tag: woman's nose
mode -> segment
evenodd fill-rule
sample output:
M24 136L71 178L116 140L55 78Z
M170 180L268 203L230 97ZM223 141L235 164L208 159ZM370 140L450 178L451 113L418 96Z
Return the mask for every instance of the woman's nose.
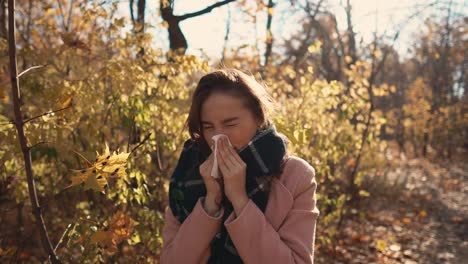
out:
M213 137L215 135L224 134L224 133L223 129L219 128L220 129L215 129L214 132Z

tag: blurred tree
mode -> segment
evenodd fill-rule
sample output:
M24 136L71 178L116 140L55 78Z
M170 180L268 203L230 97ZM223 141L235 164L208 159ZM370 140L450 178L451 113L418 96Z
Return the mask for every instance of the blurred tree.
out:
M137 0L137 10L136 15L135 17L134 6L135 2L134 0L130 0L129 3L131 20L133 25L133 30L135 34L138 37L144 37L145 25L145 16L146 0ZM141 47L139 53L137 54L141 57L144 53L144 49L145 48Z
M161 15L167 26L169 42L170 49L178 54L184 54L188 46L187 41L180 27L179 23L184 20L206 14L210 12L214 9L221 6L228 4L236 0L226 0L215 3L205 8L195 12L189 13L182 15L174 15L174 0L160 0L160 11Z
M135 15L134 8L135 2L134 0L130 0L129 3L130 10L130 14L135 33L140 33L144 32L145 26L145 16L146 0L137 0L137 8L136 17Z
M0 38L2 38L6 39L7 37L7 19L6 21L7 15L7 6L6 4L7 0L0 0Z
M407 72L408 76L408 81L412 82L419 78L423 78L424 82L430 89L430 96L429 101L431 113L424 126L424 131L421 144L417 144L420 148L416 150L426 157L429 147L436 148L439 156L451 157L458 142L465 142L461 133L468 124L462 121L466 112L463 107L463 93L465 92L467 71L466 66L466 37L466 17L460 16L453 12L452 0L441 6L441 10L448 13L438 18L425 20L425 30L420 33L414 45L413 52L414 56L409 60L408 64L412 65ZM411 103L412 98L406 98L407 103Z

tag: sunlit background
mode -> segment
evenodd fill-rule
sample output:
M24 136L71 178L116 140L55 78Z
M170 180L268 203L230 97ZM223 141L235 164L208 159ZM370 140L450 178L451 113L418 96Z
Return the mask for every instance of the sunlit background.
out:
M468 79L468 8L466 0L365 1L361 0L46 0L0 0L0 263L46 263L56 257L64 263L158 263L167 237L163 238L169 195L169 183L185 142L190 137L185 126L193 92L201 76L220 67L233 67L245 72L264 86L277 106L276 112L268 111L278 131L288 139L288 151L314 167L316 183L316 206L320 211L315 236L315 263L368 263L397 264L434 263L467 263L468 257ZM208 12L197 13L212 5L228 2ZM193 15L178 25L174 21L185 15ZM8 28L8 23L16 22L15 32Z

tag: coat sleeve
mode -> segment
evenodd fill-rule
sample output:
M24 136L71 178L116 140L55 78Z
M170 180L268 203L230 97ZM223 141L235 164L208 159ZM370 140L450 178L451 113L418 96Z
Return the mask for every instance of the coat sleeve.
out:
M167 208L165 214L165 225L162 232L163 242L160 261L163 264L168 263L173 264L200 263L203 254L210 246L211 241L219 229L224 211L222 208L217 217L213 217L207 214L202 205L204 197L201 197L197 202L193 210L182 224L175 218L170 207Z
M309 164L304 170L300 170L301 178L293 194L294 202L284 221L277 231L268 221L263 213L255 204L251 199L235 219L235 214L231 214L226 221L225 225L236 248L240 256L246 264L261 263L282 263L286 264L293 263L300 264L313 263L316 223L319 212L316 206L316 199L315 194L316 190L315 171Z

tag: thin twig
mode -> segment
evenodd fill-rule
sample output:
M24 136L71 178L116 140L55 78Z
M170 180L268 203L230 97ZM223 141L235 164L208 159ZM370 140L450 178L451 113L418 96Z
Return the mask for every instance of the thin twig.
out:
M62 235L54 250L57 251L57 250L63 242L65 237L68 236L69 231L70 232L72 225L73 227L77 224L75 223L71 224L69 224Z
M89 166L92 166L92 163L81 154L78 152L74 150L72 150L74 153L78 155L82 158L87 162Z
M158 165L157 167L161 173L162 172L164 171L161 160L160 147L158 140L156 140L156 157L157 165Z
M25 120L24 119L23 124L24 124L33 120L41 117L46 115L50 115L50 114L59 112L67 109L71 107L72 106L74 105L72 104L69 105L63 108L55 110L49 111L39 115L33 117Z
M177 20L182 21L186 19L202 15L210 12L214 9L221 6L228 4L231 2L233 2L236 0L225 0L213 4L201 10L195 12L182 15L178 16L176 16Z
M48 65L47 64L43 65L33 66L25 70L19 74L18 74L17 78L19 78L23 75L32 70L33 70L45 67Z
M39 232L43 248L52 263L61 263L57 256L51 243L43 217L42 210L38 201L37 193L34 180L34 176L32 168L31 151L27 144L27 139L24 130L24 124L21 110L20 95L20 89L18 80L17 69L16 44L15 35L15 0L8 0L8 48L10 68L10 73L12 93L13 108L15 116L15 124L23 156L30 200L32 208L32 212L36 220L36 224Z
M11 120L8 122L0 123L0 125L4 125L15 124L14 121L15 120Z
M29 149L31 149L41 144L45 144L49 142L45 141L42 141L40 142L39 142L29 147Z
M148 133L142 141L136 146L131 150L130 155L138 148L144 143L148 140L152 133Z

